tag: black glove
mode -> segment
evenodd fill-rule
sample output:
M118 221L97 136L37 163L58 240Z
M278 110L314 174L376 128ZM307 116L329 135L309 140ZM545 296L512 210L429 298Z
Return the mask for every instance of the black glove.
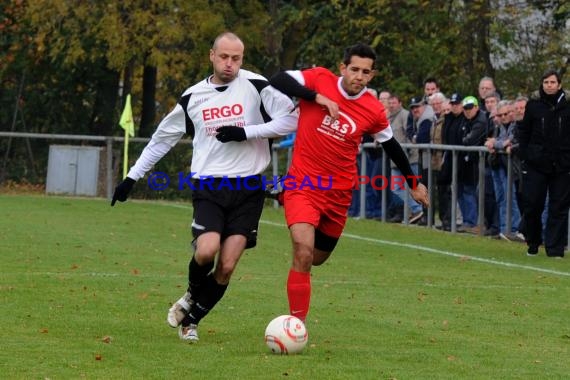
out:
M127 200L128 195L132 189L134 184L136 181L128 177L126 177L115 189L112 199L111 206L114 206L117 200L121 202L123 202Z
M240 142L246 140L246 134L244 128L240 127L232 126L222 126L217 129L217 133L216 137L218 141L224 143L232 141Z

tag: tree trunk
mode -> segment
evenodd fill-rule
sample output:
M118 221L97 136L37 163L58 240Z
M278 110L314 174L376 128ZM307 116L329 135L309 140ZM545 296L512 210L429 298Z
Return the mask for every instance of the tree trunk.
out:
M119 119L116 106L118 98L118 93L120 77L120 73L106 68L96 87L96 97L91 120L90 131L93 135L109 136L113 134L118 123Z
M156 66L145 65L143 72L143 90L142 109L140 126L139 131L139 137L150 137L155 128L156 107L155 103L155 99L157 76L157 70Z

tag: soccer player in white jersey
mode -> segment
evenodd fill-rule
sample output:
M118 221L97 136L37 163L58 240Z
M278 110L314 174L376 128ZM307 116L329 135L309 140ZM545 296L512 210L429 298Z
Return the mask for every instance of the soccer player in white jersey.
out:
M209 56L213 66L213 74L185 91L174 109L163 119L139 158L121 183L116 187L111 205L125 201L136 180L142 178L186 133L193 137L193 151L191 167L192 180L191 185L193 207L192 229L194 253L189 263L188 290L168 311L167 322L171 327L179 327L179 335L182 340L198 341L197 325L224 295L233 272L244 250L255 246L259 221L264 203L265 187L260 174L270 163L270 152L267 138L289 134L296 129L298 116L293 103L289 98L270 86L266 78L252 72L241 69L245 46L237 35L225 31L215 39ZM225 125L239 126L261 139L254 139L224 144L216 139L217 129ZM256 133L256 126L262 132ZM218 259L214 269L216 254Z

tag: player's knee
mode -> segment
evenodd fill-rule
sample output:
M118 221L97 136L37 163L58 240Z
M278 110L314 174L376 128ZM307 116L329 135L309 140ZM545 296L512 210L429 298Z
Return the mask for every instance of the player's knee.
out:
M214 277L218 283L223 285L228 284L233 273L235 269L236 264L224 263L218 263L214 272Z
M206 265L204 264L210 263L214 261L217 253L218 251L219 250L214 247L211 248L205 247L201 249L197 249L194 254L194 256L199 265Z
M305 272L310 270L313 260L313 248L307 245L302 245L296 244L294 248L294 252L293 265L296 270Z
M195 240L195 256L197 261L201 264L212 261L214 260L217 253L220 249L221 246L219 233L212 232L208 232L201 235Z

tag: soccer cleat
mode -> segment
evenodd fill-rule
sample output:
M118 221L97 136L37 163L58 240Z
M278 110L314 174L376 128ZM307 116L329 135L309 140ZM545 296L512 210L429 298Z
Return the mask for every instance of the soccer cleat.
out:
M191 324L188 326L180 326L179 333L179 334L180 339L187 341L198 341L199 339L197 331L197 325L195 324Z
M187 291L184 296L183 296L171 306L168 312L167 318L167 322L170 326L174 328L178 327L187 314L190 309L190 306L193 302L191 298L191 294Z

